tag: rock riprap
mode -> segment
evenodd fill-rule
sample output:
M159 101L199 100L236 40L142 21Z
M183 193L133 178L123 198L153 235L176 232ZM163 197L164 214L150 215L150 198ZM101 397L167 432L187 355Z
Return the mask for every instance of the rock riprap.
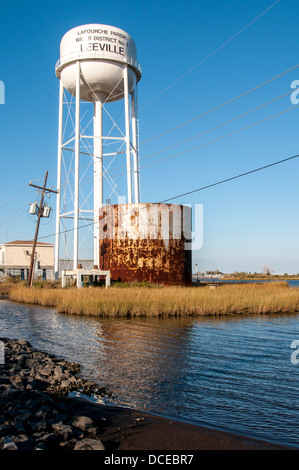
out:
M0 450L105 450L100 438L101 430L105 424L105 418L98 412L95 417L85 415L85 411L89 409L85 396L102 397L110 394L107 390L98 386L95 382L79 377L80 365L65 360L35 349L27 341L4 338L0 339L4 343L5 363L0 366ZM70 397L69 393L74 391L78 392L80 397Z

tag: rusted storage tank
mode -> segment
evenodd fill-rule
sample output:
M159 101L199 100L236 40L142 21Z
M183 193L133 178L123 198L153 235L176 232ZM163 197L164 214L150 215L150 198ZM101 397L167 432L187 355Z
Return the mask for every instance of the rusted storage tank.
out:
M140 281L146 281L159 284L172 285L191 285L192 280L191 265L191 208L181 205L169 204L136 203L105 206L100 209L100 247L100 269L111 271L111 280L120 280L124 282Z

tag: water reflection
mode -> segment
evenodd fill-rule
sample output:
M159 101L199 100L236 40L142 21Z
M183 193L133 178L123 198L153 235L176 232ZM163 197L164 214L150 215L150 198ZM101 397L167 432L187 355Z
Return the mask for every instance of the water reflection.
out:
M290 345L294 339L299 339L299 315L239 317L166 319L107 319L103 320L58 314L50 309L36 308L0 301L0 335L11 337L27 339L36 347L69 360L81 363L83 374L110 388L117 395L115 402L122 405L201 423L256 437L299 446L299 416L298 393L299 366L292 365L290 359L291 352Z
M101 324L101 332L97 331L97 341L105 355L105 361L100 357L96 365L97 369L101 371L106 381L112 383L116 394L121 398L122 404L139 408L141 398L145 407L157 407L161 400L161 396L167 395L167 401L175 403L175 397L178 391L181 374L186 370L186 355L189 339L189 334L192 329L193 321L171 321L167 320L149 321L142 320L134 321L130 320L112 321L105 320ZM128 394L128 382L131 386Z

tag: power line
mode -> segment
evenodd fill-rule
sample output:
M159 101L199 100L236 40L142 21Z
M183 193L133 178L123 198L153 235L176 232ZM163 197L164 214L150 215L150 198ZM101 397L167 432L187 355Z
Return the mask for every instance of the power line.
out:
M233 180L263 170L277 165L291 160L299 157L299 154L293 156L284 158L280 160L263 166L234 176L199 188L177 195L167 199L162 200L156 203L148 203L147 206L155 204L161 204L181 197L213 187ZM93 225L97 222L91 222L91 223L80 226L77 228L80 229L85 228ZM59 232L59 235L67 233L74 231L74 228ZM51 234L38 238L41 239L49 238L56 234Z
M293 90L290 91L282 95L252 109L227 121L207 130L173 145L167 148L158 151L152 154L145 157L142 157L139 161L144 160L165 152L197 138L208 133L220 128L235 121L256 111L266 106L275 102L282 98L287 96L292 93L293 93Z
M165 152L201 136L220 128L227 124L231 123L262 108L294 92L292 90L263 104L242 114L235 117L216 126L202 132L196 135L182 141L167 148L158 151L154 153L141 158L140 157L140 161L150 158L159 154ZM116 168L114 168L110 171L115 171L118 169L125 168L125 164ZM277 115L273 116L274 117Z
M245 130L249 129L286 113L298 107L299 105L293 105L293 106L285 110L270 116L259 121L249 125L242 128L219 137L212 140L199 145L190 149L185 150L176 154L164 158L147 164L147 165L140 166L140 170L159 163L172 159L199 149L206 146L219 141L223 139L239 133ZM124 172L113 175L114 177L125 173ZM116 169L110 170L115 172ZM122 166L117 168L124 168Z
M149 142L165 135L186 125L195 121L233 102L266 85L292 71L299 67L299 64L298 64L277 75L266 81L227 101L197 116L176 126L146 140L140 143L139 146ZM79 152L86 155L93 156L93 154L89 152ZM124 151L119 151L115 153L118 155L126 152ZM70 148L65 148L63 149L73 152L74 150ZM274 101L286 95L281 95L280 97L273 100ZM264 105L272 103L270 101ZM292 93L294 90L292 90L288 93ZM110 158L109 156L104 159ZM81 137L84 138L84 136Z
M212 140L199 145L190 149L185 150L176 154L170 156L145 165L139 167L142 169L165 161L185 154L206 146L243 131L251 128L262 123L286 113L299 106L297 105L293 105L293 106L285 110L275 114L249 125L242 128L219 137ZM292 90L284 94L247 112L240 115L230 120L220 124L201 133L172 146L145 157L141 158L140 161L147 159L164 152L169 150L210 132L249 114L288 95L294 91ZM110 172L114 172L119 169L125 168L125 165L121 165L121 166L111 169ZM122 172L113 175L114 178L122 175L126 174L126 170ZM86 182L82 184L89 184Z
M145 168L152 165L163 162L165 161L182 155L193 151L203 147L219 141L223 139L231 136L251 128L255 126L263 123L269 120L279 116L288 112L298 107L299 105L293 105L292 107L288 108L287 109L276 114L259 121L232 132L208 142L204 143L200 145L171 156L165 158L148 164L140 167L140 169Z
M246 172L214 183L196 189L164 200L159 203L164 203L178 198L181 197L210 188L233 180L254 173L274 166L299 157L299 154L292 156L272 163Z
M139 146L152 141L167 134L176 130L197 120L233 102L249 94L254 91L255 91L281 77L288 73L289 73L299 67L299 63L283 72L254 87L227 101L197 116L174 127L152 137L140 143ZM122 155L126 151L121 151L117 153Z
M199 119L233 102L266 85L288 73L299 67L299 64L298 64L266 81L237 96L199 115L164 132L159 134L144 141L138 145L142 145L151 141L155 139L163 136L173 131L178 129Z
M279 74L249 90L211 109L206 112L191 119L157 135L140 143L139 146L143 144L147 143L155 139L165 135L186 125L219 109L264 86L279 78L288 73L299 67L299 64ZM173 146L146 157L141 158L140 161L160 153L182 144L180 143ZM292 92L293 90L265 104L259 107L265 106L278 99ZM207 133L225 124L231 122L227 120L227 122L214 128L208 130L201 134ZM110 172L114 172L118 169L125 168L125 164L120 166L112 169ZM186 140L181 143L184 143L197 137L201 135L200 133L199 135ZM125 153L125 151L117 151L115 156ZM123 172L113 176L123 175L127 172ZM64 148L64 150L75 151L72 149ZM93 156L93 154L88 152L86 155ZM213 141L203 145L207 145L215 141ZM255 108L254 110L248 112L252 112L259 108ZM85 154L85 152L81 152L79 153ZM111 158L106 156L105 161L107 158ZM238 116L242 117L243 115ZM223 138L227 136L221 137ZM159 163L160 161L156 162Z
M9 216L4 219L0 224L0 226L5 225L13 220L17 218L24 213L28 212L25 210L24 212L24 209L28 207L28 204L25 205L21 207L13 216Z
M0 209L6 205L12 200L19 194L27 187L27 184L25 185L18 191L5 202L1 204L3 205L0 206Z
M229 39L222 44L207 56L199 62L188 71L186 72L166 88L163 90L150 100L139 108L140 111L142 109L163 94L181 80L188 75L200 65L206 61L214 55L224 47L231 42L245 30L249 27L260 18L264 15L277 4L282 0L276 0L273 4L256 17L251 21L237 33L234 35Z

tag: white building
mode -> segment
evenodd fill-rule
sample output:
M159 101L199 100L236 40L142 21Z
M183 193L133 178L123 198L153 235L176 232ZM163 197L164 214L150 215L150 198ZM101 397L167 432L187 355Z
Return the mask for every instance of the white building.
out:
M29 241L15 240L17 241L8 242L0 245L0 275L4 276L9 275L20 275L22 279L27 278L30 265L33 241ZM35 277L42 276L44 280L48 277L53 278L54 260L54 245L52 244L37 242L35 253L35 271L34 273Z

